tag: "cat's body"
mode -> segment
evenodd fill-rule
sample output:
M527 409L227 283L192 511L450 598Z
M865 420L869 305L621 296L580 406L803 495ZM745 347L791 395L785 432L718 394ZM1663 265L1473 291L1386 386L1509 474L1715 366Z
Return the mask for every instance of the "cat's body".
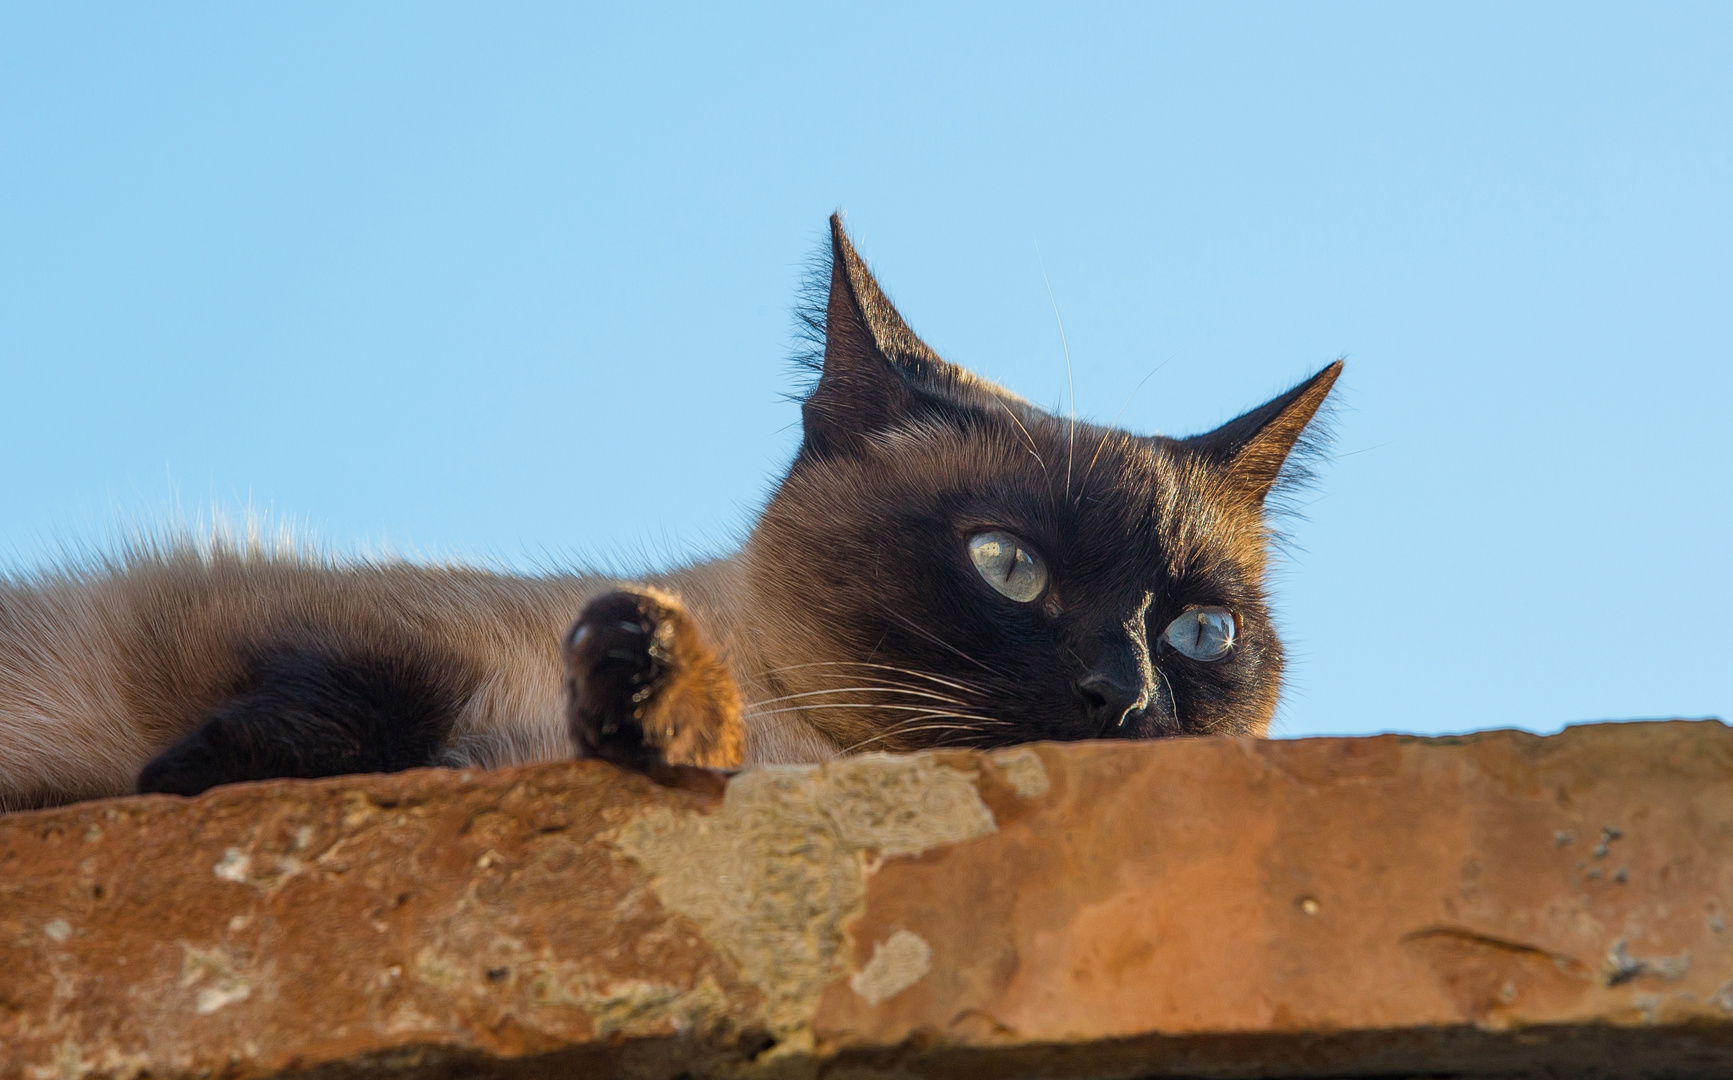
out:
M805 437L799 454L740 552L627 586L589 575L526 577L401 563L340 565L257 548L165 544L95 567L0 584L0 810L143 790L188 793L233 780L387 770L430 764L497 766L582 752L639 768L819 760L852 750L1265 730L1280 689L1281 648L1264 606L1265 498L1334 382L1339 364L1210 434L1187 440L1141 437L1052 415L939 359L902 323L834 221L826 306L807 318L823 351L819 377L803 407Z
M141 550L111 565L0 588L0 810L129 793L145 764L251 683L257 660L305 649L345 659L393 656L405 676L424 684L429 725L444 730L418 764L491 767L571 756L560 642L579 610L614 583L596 576L519 577L479 570L398 563L332 564L277 546L188 544ZM652 578L681 596L688 610L720 642L743 691L754 698L776 696L754 684L752 638L734 629L741 555ZM781 713L747 740L748 761L823 760L840 748Z

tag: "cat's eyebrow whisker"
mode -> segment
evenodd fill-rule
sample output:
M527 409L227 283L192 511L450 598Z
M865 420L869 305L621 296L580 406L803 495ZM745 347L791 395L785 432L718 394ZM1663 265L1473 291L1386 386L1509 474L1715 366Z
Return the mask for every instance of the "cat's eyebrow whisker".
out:
M1017 426L1029 444L1030 452L1041 466L1050 488L1051 482L1051 477L1044 460L1038 451L1034 440L1022 422L1004 401L995 399L1000 406Z
M1107 441L1117 438L1126 443L1130 443L1133 438L1115 430L1109 430L1102 437L1079 483L1078 492L1078 499L1079 505L1083 501L1087 483Z
M1145 384L1174 359L1170 356L1145 376L1133 389L1108 425L1108 431L1104 433L1090 462L1083 477L1079 482L1079 499L1107 440L1115 434L1118 423L1132 400Z
M1066 486L1065 496L1068 503L1070 498L1071 474L1074 461L1074 451L1076 418L1074 385L1072 367L1069 355L1068 344L1051 285L1037 241L1036 248L1044 283L1047 289L1061 339L1067 375L1069 398L1069 414Z
M1106 443L1111 438L1116 434L1110 427L1101 437L1086 469L1079 481L1079 493L1078 500L1080 504L1083 500L1088 481Z

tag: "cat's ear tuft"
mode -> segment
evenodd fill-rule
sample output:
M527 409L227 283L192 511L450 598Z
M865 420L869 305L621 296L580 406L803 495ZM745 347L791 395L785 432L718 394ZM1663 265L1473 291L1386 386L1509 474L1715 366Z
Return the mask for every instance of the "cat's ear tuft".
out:
M1321 450L1325 435L1319 431L1318 415L1344 366L1340 359L1283 394L1208 433L1183 440L1184 444L1222 465L1236 488L1260 505L1279 482L1299 477L1302 481L1307 470L1304 459L1295 451Z
M803 403L804 451L820 456L848 452L865 438L912 419L943 411L976 379L944 361L910 330L855 250L843 228L839 214L830 218L830 247L801 318L815 354L810 365L819 368L819 378Z

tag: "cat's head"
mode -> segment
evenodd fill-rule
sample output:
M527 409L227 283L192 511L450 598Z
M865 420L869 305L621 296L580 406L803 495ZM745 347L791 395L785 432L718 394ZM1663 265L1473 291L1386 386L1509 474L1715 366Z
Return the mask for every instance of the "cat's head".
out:
M822 349L817 379L804 403L802 448L754 532L747 556L764 639L757 643L781 701L758 706L765 724L793 713L845 748L904 749L945 745L998 745L1035 740L1264 732L1282 684L1283 652L1265 600L1266 566L1271 539L1265 505L1341 370L1340 362L1212 432L1186 439L1144 436L1053 415L939 358L903 323L833 217L827 296L807 318Z

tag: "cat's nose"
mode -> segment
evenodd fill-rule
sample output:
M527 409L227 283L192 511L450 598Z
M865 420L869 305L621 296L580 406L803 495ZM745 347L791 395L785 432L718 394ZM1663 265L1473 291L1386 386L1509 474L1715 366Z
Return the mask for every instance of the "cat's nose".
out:
M1090 719L1106 727L1116 727L1124 723L1127 717L1145 708L1149 702L1142 686L1133 686L1105 671L1097 670L1078 680L1075 685Z

